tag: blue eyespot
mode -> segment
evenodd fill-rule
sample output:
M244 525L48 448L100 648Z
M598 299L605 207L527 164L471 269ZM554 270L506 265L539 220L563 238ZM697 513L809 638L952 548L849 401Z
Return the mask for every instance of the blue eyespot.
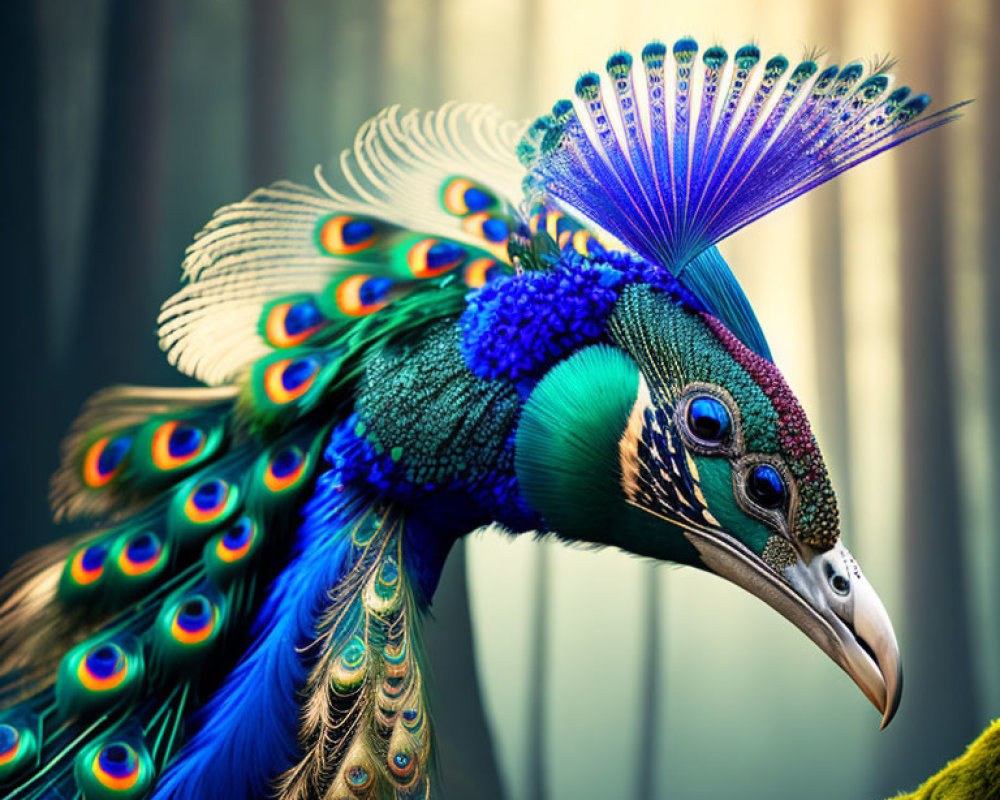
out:
M709 443L715 443L723 441L729 434L731 426L730 414L725 405L716 398L709 396L698 396L690 402L687 409L687 422L690 432L696 439Z
M746 487L747 493L752 500L760 506L766 509L775 509L781 507L785 504L787 492L784 480L779 473L773 466L766 464L759 464L751 468L747 476Z

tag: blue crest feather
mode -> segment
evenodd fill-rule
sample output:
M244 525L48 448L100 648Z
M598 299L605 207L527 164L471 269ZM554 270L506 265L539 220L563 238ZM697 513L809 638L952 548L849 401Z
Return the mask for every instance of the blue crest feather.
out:
M788 59L778 55L764 62L756 45L742 46L731 60L720 46L706 49L699 63L697 42L686 37L675 44L671 55L664 44L653 42L642 51L643 75L637 82L629 53L617 53L608 60L606 80L590 72L576 82L576 102L562 101L528 128L518 147L518 156L529 172L524 187L532 200L550 198L600 226L643 257L676 273L695 256L735 231L864 160L954 118L958 104L928 116L921 116L930 101L926 94L912 96L906 87L895 89L883 63L867 70L859 63L821 68L809 59L790 69Z
M717 248L713 246L705 250L685 264L676 274L677 280L701 301L707 311L717 318L748 347L763 358L773 361L769 347L759 322L746 296L729 267Z

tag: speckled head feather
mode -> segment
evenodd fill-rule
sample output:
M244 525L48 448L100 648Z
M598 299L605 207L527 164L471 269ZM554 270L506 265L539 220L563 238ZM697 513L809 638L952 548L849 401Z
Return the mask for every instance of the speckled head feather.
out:
M778 450L795 479L797 502L790 519L790 531L797 540L818 550L826 550L833 546L839 537L839 516L835 493L829 478L825 464L805 412L775 365L755 354L714 317L703 313L705 322L735 361L744 369L765 394L777 416Z

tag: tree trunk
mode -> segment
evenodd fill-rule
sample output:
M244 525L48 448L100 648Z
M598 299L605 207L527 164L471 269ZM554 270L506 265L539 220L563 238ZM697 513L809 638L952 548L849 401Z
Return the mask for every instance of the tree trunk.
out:
M282 177L282 151L284 135L285 103L284 35L286 26L285 12L286 4L281 0L250 0L248 26L248 111L247 122L250 178L255 186L267 185Z
M983 82L983 93L976 104L983 119L981 146L983 196L982 200L983 262L981 266L985 295L984 334L987 350L993 357L986 361L987 396L990 404L987 410L990 438L985 446L991 455L992 499L992 510L1000 513L1000 360L995 349L1000 340L1000 264L1000 187L1000 153L996 145L1000 137L1000 85L988 76ZM983 43L988 54L996 53L1000 47L1000 5L992 2L986 4L988 11L988 36ZM1000 616L1000 581L993 580L991 618L995 620ZM994 544L995 564L1000 569L1000 544ZM997 709L990 709L990 714L995 714ZM992 522L998 523L995 515Z
M41 174L38 57L38 33L34 5L25 3L5 3L0 18L6 37L2 51L3 79L0 100L7 122L3 127L0 163L8 196L17 198L7 203L0 223L4 245L4 315L6 347L5 368L8 378L0 398L4 429L4 450L8 465L0 489L0 501L4 510L4 534L0 539L0 563L6 565L24 551L26 543L43 540L50 529L45 498L48 473L54 462L54 442L51 436L50 403L52 396L45 296L46 284L40 244Z
M448 559L432 603L434 617L427 621L423 636L429 658L432 699L431 706L436 731L437 757L440 768L441 797L452 799L503 800L503 793L489 728L485 718L477 676L471 617L469 611L465 548L465 540L460 540L455 545Z
M530 654L532 666L528 696L527 767L527 800L544 800L547 796L546 776L547 772L545 710L547 694L548 654L550 603L548 588L550 584L550 568L549 549L552 545L548 540L535 542L538 551L534 567L534 586L533 595L536 606L530 622L531 627Z
M643 607L644 615L643 652L640 677L642 686L640 695L642 699L639 720L640 727L636 800L646 800L657 796L657 754L666 750L659 740L659 734L662 729L662 711L660 703L660 689L668 679L661 664L661 646L660 627L664 603L660 589L660 572L656 565L646 564L643 573Z
M907 666L906 691L897 720L888 733L891 754L882 777L883 794L917 784L930 768L952 758L976 732L973 673L970 650L964 562L964 533L960 494L957 483L957 445L953 411L947 268L946 146L939 134L917 140L899 151L900 169L904 399L905 403L904 444L905 463L903 591L906 613L903 659ZM922 61L910 64L913 83L937 98L943 95L946 55L938 45L946 20L946 6L928 4L919 13L900 16L905 51L922 54Z
M173 374L163 359L148 358L155 347L155 321L161 298L157 296L155 276L158 252L165 129L165 31L167 18L165 0L147 0L141 3L115 0L109 5L107 42L97 164L85 251L78 330L61 377L74 391L65 392L62 411L67 423L86 394L113 382L162 383Z

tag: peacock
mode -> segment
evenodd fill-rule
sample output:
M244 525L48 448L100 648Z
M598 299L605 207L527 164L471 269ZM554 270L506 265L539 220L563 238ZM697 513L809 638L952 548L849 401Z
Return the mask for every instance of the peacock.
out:
M888 725L901 700L900 654L889 615L841 539L835 492L805 412L776 366L760 323L716 244L728 235L868 158L954 119L958 105L925 115L930 98L895 84L887 61L825 66L811 54L798 64L749 44L730 53L684 38L610 56L604 72L580 76L573 95L530 123L506 121L491 107L451 103L429 113L388 108L362 126L333 178L316 168L316 189L280 181L218 210L193 241L183 262L182 287L162 306L157 336L171 364L203 386L170 389L120 385L88 400L65 440L50 494L54 517L86 530L22 557L0 586L0 779L6 798L371 800L438 797L421 628L450 548L462 536L486 526L602 546L714 573L742 587L792 622L854 680Z

